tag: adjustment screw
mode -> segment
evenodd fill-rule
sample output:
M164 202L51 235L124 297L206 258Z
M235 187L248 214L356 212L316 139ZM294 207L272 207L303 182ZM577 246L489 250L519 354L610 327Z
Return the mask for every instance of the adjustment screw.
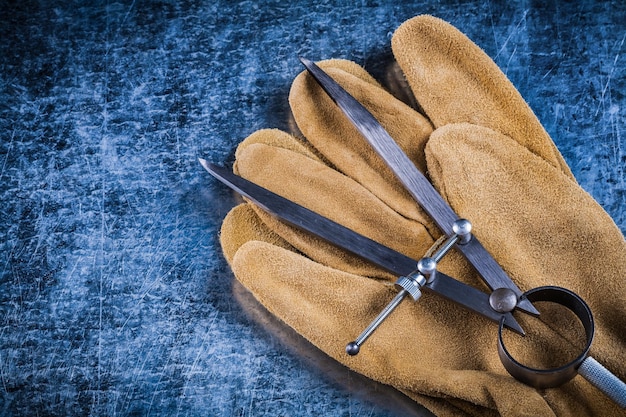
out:
M421 286L426 283L424 276L420 274L411 274L410 276L406 277L403 276L399 277L395 284L396 287L399 291L404 290L409 293L415 302L420 298L422 294L420 290Z

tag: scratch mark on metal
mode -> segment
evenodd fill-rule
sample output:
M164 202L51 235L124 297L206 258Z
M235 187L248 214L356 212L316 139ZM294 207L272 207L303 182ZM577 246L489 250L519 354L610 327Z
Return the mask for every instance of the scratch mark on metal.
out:
M513 36L520 31L519 30L519 29L523 22L525 22L526 17L529 11L530 10L526 9L513 30L511 31L506 39L499 49L494 58L493 57L494 61L497 60L500 55L504 50ZM496 38L496 45L498 43Z
M622 48L626 40L626 33L622 38L621 42L619 43L618 50L614 58L612 65L601 93L600 102L599 100L598 106L595 113L596 117L598 115L605 102L605 98L608 92L610 97L610 86L612 78L616 68L618 67L617 63L619 59ZM609 97L609 103L611 100Z

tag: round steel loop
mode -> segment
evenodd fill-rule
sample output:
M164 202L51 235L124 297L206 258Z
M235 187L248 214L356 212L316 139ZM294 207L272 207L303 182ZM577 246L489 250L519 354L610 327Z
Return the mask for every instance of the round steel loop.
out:
M504 325L501 319L498 335L498 351L500 359L504 366L511 375L518 380L533 387L542 389L560 386L574 377L583 361L587 358L594 335L594 320L590 309L583 299L573 292L565 288L552 286L536 287L523 294L531 302L545 301L562 305L573 312L580 320L584 328L587 340L583 351L572 361L563 366L545 369L537 369L526 366L515 360L505 347L502 336Z

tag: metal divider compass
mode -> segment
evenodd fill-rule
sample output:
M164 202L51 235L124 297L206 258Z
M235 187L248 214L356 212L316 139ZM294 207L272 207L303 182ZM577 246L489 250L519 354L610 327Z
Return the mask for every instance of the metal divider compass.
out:
M365 342L403 300L408 294L417 302L423 291L429 291L452 301L499 324L498 341L498 353L504 366L513 377L529 385L539 388L559 386L579 373L624 408L626 408L626 384L588 355L594 333L593 315L584 300L569 290L559 287L541 287L522 292L472 233L471 223L457 215L370 112L312 61L300 58L307 70L380 156L417 202L435 222L444 235L420 260L416 261L234 174L230 171L200 159L200 163L211 175L252 201L266 211L284 221L324 239L329 242L399 276L396 282L398 293L384 309L360 335L345 347L348 355L357 355ZM517 310L537 316L540 312L533 306L532 301L547 301L560 304L574 312L584 326L587 342L584 351L573 361L564 366L551 369L534 369L517 362L510 354L504 345L502 334L504 326L524 336L524 331L512 315L513 310ZM453 278L437 270L437 264L453 247L462 253L479 274L491 291L486 293Z

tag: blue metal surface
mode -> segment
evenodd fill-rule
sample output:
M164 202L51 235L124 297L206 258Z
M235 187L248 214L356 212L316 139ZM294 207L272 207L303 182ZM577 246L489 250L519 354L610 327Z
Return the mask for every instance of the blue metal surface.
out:
M450 21L485 50L513 81L549 131L579 181L626 231L626 179L625 76L626 4L622 1L532 2L452 1L358 2L245 2L181 1L58 2L26 1L0 5L0 274L0 415L197 415L270 416L282 415L385 416L421 414L403 395L358 377L330 360L271 318L236 284L220 252L217 235L222 218L235 203L234 196L206 174L197 161L198 155L215 162L229 161L238 142L260 127L288 128L287 94L291 81L302 69L297 57L352 59L380 78L390 60L390 35L402 21L426 12Z

